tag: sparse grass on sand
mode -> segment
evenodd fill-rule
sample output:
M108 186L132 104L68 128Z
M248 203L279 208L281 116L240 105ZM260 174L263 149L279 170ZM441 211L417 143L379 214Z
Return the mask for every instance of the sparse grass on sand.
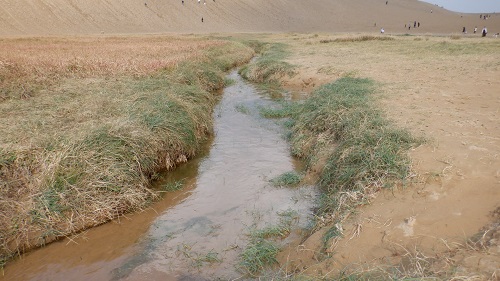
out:
M358 206L368 203L376 191L404 182L410 171L410 161L407 155L408 149L423 141L412 136L408 131L398 128L388 120L377 106L373 93L376 86L373 80L349 77L345 77L325 85L314 91L310 97L302 102L284 103L278 108L265 110L265 115L273 117L288 117L286 124L291 131L289 135L293 154L305 160L309 173L318 173L319 179L318 183L322 191L321 201L317 213L321 220L317 221L316 229L328 224L332 226L323 239L323 252L332 239L338 239L341 235L341 226L347 216Z
M373 96L375 85L374 81L367 79L344 77L334 82L322 86L303 102L283 102L276 108L263 108L260 114L272 118L289 118L285 124L290 130L289 135L293 154L305 160L310 173L316 170L319 174L319 184L323 192L317 216L327 217L332 223L342 223L345 218L355 207L368 202L372 194L378 190L404 180L409 172L410 162L406 153L412 146L420 142L408 132L398 128L388 120L377 106L376 100ZM242 263L248 272L255 274L261 271L265 262L272 264L277 261L266 258L277 250L259 235L254 235L249 246L242 255ZM243 76L252 81L260 82L267 81L266 77L274 77L271 72L279 69L277 77L283 77L287 72L278 67L266 67L270 64L283 65L279 61L284 58L281 44L278 49L263 52L260 60L268 63L258 66L259 62L244 68L241 72ZM290 182L295 183L301 180L295 175L285 174L271 181L280 185ZM325 238L324 245L340 233L333 227ZM354 39L341 42L377 40L371 37L367 39ZM273 54L278 50L280 55L270 55L271 59L266 56ZM324 225L324 220L318 226ZM279 228L275 233L280 233ZM261 253L265 258L261 258Z
M278 213L279 221L276 225L269 225L260 229L251 229L249 233L249 243L241 254L241 260L239 264L240 269L246 274L255 277L259 276L263 270L270 268L278 263L276 257L281 248L279 241L285 238L289 235L293 225L298 219L298 215L296 211L292 210L288 210Z
M380 127L380 132L370 129L373 115L368 113L378 107L386 109L380 117L385 115L417 135L427 131L438 123L446 124L459 120L471 120L472 116L486 123L494 114L488 107L475 102L458 109L445 105L446 101L471 100L481 101L484 97L482 92L474 92L476 88L485 89L489 103L494 103L492 96L497 83L477 85L476 77L483 75L492 81L499 68L498 52L500 41L494 39L465 37L455 38L448 36L393 36L394 40L348 41L335 43L338 36L332 34L316 39L305 34L300 40L287 40L293 52L288 61L298 65L298 72L321 83L332 77L346 77L315 92L303 103L283 103L282 107L260 110L264 116L275 118L289 117L284 123L291 129L290 139L293 143L293 152L304 157L308 163L308 172L320 175L323 194L321 207L318 213L318 227L325 226L323 240L318 242L315 235L303 244L317 242L318 246L308 250L306 254L289 258L294 261L287 265L288 260L280 259L287 272L301 271L306 268L303 273L296 273L297 280L402 280L494 280L499 273L492 268L493 274L478 267L478 262L471 262L471 256L485 265L492 261L498 261L498 256L484 250L470 252L461 250L468 261L450 252L436 252L419 244L416 248L398 246L398 251L386 260L363 260L362 255L370 256L372 246L366 248L359 256L359 264L350 264L343 269L335 266L336 257L349 249L336 247L336 243L344 243L351 235L341 240L342 233L351 230L358 234L362 231L360 226L339 223L359 205L369 202L374 191L394 183L418 185L413 176L410 184L404 176L410 167L383 164L386 160L395 159L386 163L409 163L406 157L406 148L423 140L391 131L400 131L389 123ZM358 106L359 110L350 107L334 108L336 93L346 93L357 88L366 88L366 103L351 103ZM363 140L376 139L377 133L382 138L389 137L390 141L401 135L401 143L367 142ZM450 131L465 135L477 135L474 130L449 126ZM488 137L496 137L498 131L491 126ZM441 150L451 155L456 155L453 147ZM332 259L314 264L318 259L334 255ZM439 137L441 141L446 140L442 134L434 134L428 137ZM362 129L374 137L367 138L357 128ZM454 136L459 144L468 139ZM438 93L451 94L436 100ZM370 162L376 156L384 162ZM386 174L379 174L385 167L390 168ZM358 79L354 77L370 77L375 80ZM309 250L315 252L314 257L308 257ZM481 175L489 178L489 171ZM347 112L358 113L353 117ZM470 247L463 243L462 249ZM337 140L336 131L340 132ZM367 113L362 113L367 108Z
M14 39L0 41L0 125L0 258L3 262L13 255L56 239L108 221L120 215L146 206L159 193L149 188L150 179L157 171L171 168L193 156L212 130L212 111L217 99L216 91L225 85L224 72L249 61L255 51L241 43L219 40L160 37L116 38Z
M302 103L285 103L279 108L266 110L266 115L291 118L287 123L291 131L289 135L293 154L305 160L309 171L319 174L319 185L323 192L317 215L323 218L317 227L323 226L327 223L341 223L348 214L357 206L366 204L376 191L404 181L410 171L410 161L407 155L409 149L422 141L412 136L408 131L398 128L388 120L377 106L373 94L375 86L373 80L349 77L345 77L321 87ZM338 233L333 228L329 233Z
M388 36L380 36L366 35L362 35L364 36L352 37L341 37L333 39L326 39L320 40L320 43L336 43L340 42L342 43L349 42L353 42L374 41L387 41L396 40L392 37Z
M290 137L293 154L304 159L309 169L319 171L319 184L324 192L323 204L321 206L321 213L327 213L336 212L347 199L358 204L364 202L364 196L383 187L389 186L396 181L404 180L409 171L410 163L406 153L411 147L419 141L408 132L396 127L387 120L381 110L377 109L375 100L372 94L375 86L373 80L348 77L344 77L332 83L323 86L317 90L306 100L302 103L293 105L286 105L280 108L265 112L271 116L286 116L290 118L288 124L291 130Z

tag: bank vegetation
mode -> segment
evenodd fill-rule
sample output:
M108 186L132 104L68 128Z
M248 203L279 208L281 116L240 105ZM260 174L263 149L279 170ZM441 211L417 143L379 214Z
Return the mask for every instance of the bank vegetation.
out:
M106 222L128 212L143 208L158 196L158 191L152 190L150 184L160 171L172 168L196 154L200 145L212 132L212 112L219 95L217 91L225 86L225 71L250 61L255 51L246 45L225 40L179 37L135 37L49 38L5 39L0 41L0 267L14 255L57 239Z

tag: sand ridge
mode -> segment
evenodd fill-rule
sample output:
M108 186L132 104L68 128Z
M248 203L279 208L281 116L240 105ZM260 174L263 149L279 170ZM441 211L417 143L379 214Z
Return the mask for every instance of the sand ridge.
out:
M172 33L254 32L374 32L383 27L387 33L460 33L465 25L470 33L475 26L481 29L483 25L488 25L491 34L500 32L500 22L496 13L488 20L479 19L479 14L462 14L449 11L431 4L414 0L392 0L385 4L385 0L370 1L366 0L305 0L301 1L279 0L272 1L260 0L169 0L126 0L117 2L110 0L40 0L36 1L24 0L3 0L0 9L0 36L80 35L89 34ZM421 22L421 27L407 29L405 25Z

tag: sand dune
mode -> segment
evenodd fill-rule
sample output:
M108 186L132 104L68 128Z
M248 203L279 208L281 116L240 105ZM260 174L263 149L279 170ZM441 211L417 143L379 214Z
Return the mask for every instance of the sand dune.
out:
M492 34L500 31L500 16L494 13L489 20L481 20L477 14L462 14L449 11L427 3L414 0L392 0L386 5L385 0L272 0L192 0L165 0L123 0L119 1L105 0L3 0L0 9L0 36L61 35L140 33L174 33L249 32L378 32L382 26L388 33L460 33L465 25L470 32L476 25L480 30L485 24ZM415 21L422 23L420 28L408 30L404 26Z

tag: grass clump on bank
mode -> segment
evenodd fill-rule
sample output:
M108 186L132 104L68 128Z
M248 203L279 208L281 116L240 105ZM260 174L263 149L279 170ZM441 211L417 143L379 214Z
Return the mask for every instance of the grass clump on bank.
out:
M319 177L319 185L323 193L318 215L328 214L329 222L340 222L356 206L367 203L373 193L380 189L405 180L409 173L410 163L407 153L410 148L420 142L407 131L395 127L376 106L376 102L373 96L375 86L373 80L349 77L345 77L317 89L306 101L283 106L283 110L279 108L270 110L272 116L288 117L289 135L293 154L305 160L310 173L316 173Z
M239 72L242 77L255 83L266 84L270 87L279 84L279 79L288 76L292 76L295 74L293 66L283 60L287 56L286 45L276 43L274 44L265 44L260 48L260 55L255 62L242 67Z
M368 200L371 193L405 179L409 173L410 161L406 152L419 141L407 131L398 128L385 118L384 114L375 106L375 101L373 97L374 87L374 81L367 79L344 77L332 83L325 85L314 92L310 98L305 101L295 113L290 116L294 123L291 129L291 140L293 153L306 160L308 167L319 172L319 184L324 193L321 208L321 213L338 213L339 219L343 216L343 212Z
M1 81L13 85L0 103L0 199L0 260L5 260L15 254L110 220L124 213L145 207L160 193L149 188L150 181L158 171L171 168L195 155L199 147L212 132L212 112L218 98L215 92L225 85L225 72L250 60L254 53L252 49L236 42L214 40L155 38L144 39L136 46L133 37L127 44L127 39L74 39L82 42L70 42L60 51L60 61L57 54L59 39L38 42L23 41L28 50L20 58L10 57L10 64L26 68L22 72L12 72L2 69L4 77L15 77ZM75 43L80 43L96 51L90 62L82 59L79 68L66 67L71 60L65 55L80 52L80 45ZM15 76L40 90L22 99L22 85L17 84ZM130 52L138 56L139 61L130 61ZM41 69L34 77L29 75L31 69ZM130 50L117 54L115 47ZM44 50L47 56L35 56ZM8 41L2 41L0 45L8 45ZM33 47L39 52L30 52ZM83 57L92 55L84 52ZM106 49L109 43L113 48ZM138 48L146 48L146 52Z
M300 183L301 179L302 181L302 176L297 173L294 171L289 171L291 172L286 172L272 179L271 178L271 182L274 186L278 187L287 186L295 186Z
M261 238L253 238L247 246L240 256L241 260L239 265L246 273L252 276L255 276L265 269L278 263L276 257L280 250L280 248L275 242L271 241Z

